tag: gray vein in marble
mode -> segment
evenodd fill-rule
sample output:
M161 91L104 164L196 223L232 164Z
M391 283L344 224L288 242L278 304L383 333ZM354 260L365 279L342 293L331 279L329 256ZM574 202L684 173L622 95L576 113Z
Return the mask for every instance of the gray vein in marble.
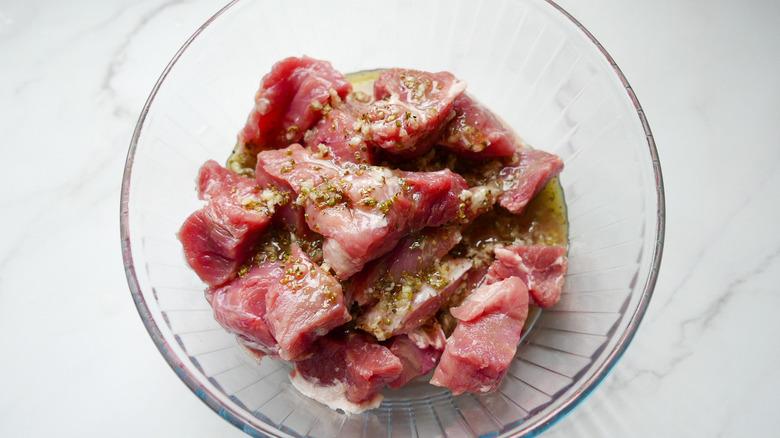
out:
M702 311L680 322L679 327L680 334L669 350L669 360L664 364L663 369L637 368L621 368L621 371L616 373L611 380L611 386L618 388L625 388L633 380L642 376L650 376L658 382L662 380L676 369L678 365L694 355L696 350L692 347L690 332L704 333L733 299L743 292L739 287L751 278L763 275L772 264L780 255L780 248L776 248L773 252L762 259L750 270L741 274L724 288L723 292L715 299Z
M694 256L694 263L684 271L687 273L679 279L676 284L669 289L672 291L678 291L685 290L686 285L690 282L692 275L699 271L706 254L712 250L712 247L719 244L721 239L712 239L705 242ZM732 208L730 212L716 229L719 230L724 230L754 201L755 195L747 196L737 205ZM669 293L667 299L658 305L659 307L657 313L659 316L664 314L679 295L675 293ZM764 187L770 179L774 177L776 173L776 169L773 164L762 177L757 179L755 187ZM720 236L723 233L713 233ZM663 263L661 267L661 272L663 272Z
M678 365L694 355L694 349L678 351L669 354L673 354L664 365L663 369L639 368L625 366L621 368L620 372L614 373L610 386L615 389L627 389L630 383L634 380L647 376L653 379L657 384L674 371Z
M100 20L94 23L92 23L88 26L79 30L74 36L75 38L84 37L93 38L98 32L103 31L115 24L116 21L124 15L128 13L128 9L130 9L132 5L124 5L119 8L112 14L104 17Z
M154 18L167 9L176 5L183 3L183 0L174 0L160 4L140 17L139 21L135 25L120 42L110 58L110 61L99 89L111 96L115 96L115 92L111 86L111 82L121 69L127 48L133 40ZM117 106L114 111L114 115L119 116L123 114L122 109Z
M118 175L125 154L117 155L115 150L98 147L89 152L90 158L67 176L65 181L59 182L55 186L34 192L25 191L22 197L3 200L4 208L20 210L26 220L24 227L19 227L18 232L8 238L0 253L0 271L4 270L10 260L18 256L35 234L49 233L73 220L79 220L89 214L93 207L116 194L119 183ZM131 29L118 39L118 43L108 56L107 68L102 81L97 90L108 95L110 102L116 94L110 86L114 76L122 71L126 49L154 18L164 11L184 1L174 0L157 5L138 17ZM123 8L108 16L81 28L74 36L78 38L93 38L95 34L108 27L124 14L129 14L127 8ZM15 81L13 92L17 96L47 77L26 77L23 82ZM116 174L118 178L109 178L117 184L94 184L95 181L104 180L106 175ZM123 111L114 103L109 105L115 115L119 115ZM69 37L67 41L63 40L59 44L72 44L73 40ZM79 209L75 206L88 207Z
M46 79L45 73L41 72L37 73L33 73L28 76L22 81L18 81L14 83L12 88L9 93L11 98L18 99L23 98L24 93L29 89L39 84Z
M683 329L689 325L699 325L701 329L707 329L715 318L719 315L721 311L731 299L735 297L740 291L739 287L751 278L763 274L772 263L780 254L780 248L776 248L773 252L756 264L754 268L738 277L728 285L718 299L710 304L704 312L698 316L687 319L682 324Z

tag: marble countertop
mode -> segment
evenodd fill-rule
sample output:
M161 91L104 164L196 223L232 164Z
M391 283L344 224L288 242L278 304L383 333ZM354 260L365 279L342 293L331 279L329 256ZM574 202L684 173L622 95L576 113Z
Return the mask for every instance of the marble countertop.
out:
M164 66L192 32L221 6L209 1L116 0L96 1L11 0L0 3L0 230L0 392L0 436L246 436L211 411L180 382L154 346L140 320L128 290L121 257L118 218L121 177L130 138L142 106ZM656 140L666 185L667 209L666 245L659 280L648 312L630 348L604 383L577 409L543 435L564 438L576 427L591 436L771 436L780 428L774 397L780 389L780 320L775 313L780 304L780 233L772 230L780 221L780 153L777 123L780 118L780 7L776 1L678 1L560 0L561 4L599 39L621 67L643 104Z

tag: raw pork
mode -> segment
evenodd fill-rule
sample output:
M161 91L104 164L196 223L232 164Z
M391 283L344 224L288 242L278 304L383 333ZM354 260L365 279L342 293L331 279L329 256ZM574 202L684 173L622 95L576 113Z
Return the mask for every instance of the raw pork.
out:
M395 336L388 343L388 347L393 354L400 359L403 369L401 375L387 386L393 389L398 389L410 381L418 377L423 376L435 368L444 349L446 339L442 330L438 324L434 323L419 327L406 334Z
M229 331L239 336L246 346L284 360L300 360L310 355L309 348L316 339L351 319L344 302L340 283L309 259L307 255L294 243L289 259L285 262L266 262L249 270L245 277L239 278L226 286L210 291L209 295L216 319Z
M316 338L324 335L333 329L352 319L345 304L340 283L307 256L297 244L293 244L291 256L285 264L283 277L266 292L267 319L269 327L280 347L280 356L285 360L297 360L307 355L309 347Z
M234 277L239 268L252 253L263 232L271 221L271 216L277 205L286 202L283 196L269 189L261 189L254 180L234 174L213 161L208 161L200 169L198 181L199 197L207 200L208 204L188 217L178 232L178 237L183 246L185 256L189 264L202 280L210 286L222 285Z
M447 72L431 73L412 70L390 69L383 71L374 84L374 92L376 100L361 117L363 124L367 126L371 142L384 150L387 154L400 158L409 158L426 152L438 139L447 122L455 115L452 111L454 100L466 89L466 84Z
M453 333L448 339L443 354L431 380L431 384L448 388L456 395L466 392L483 394L497 390L514 357L528 311L528 292L520 278L513 277L490 285L484 285L476 290L458 307L451 309L451 314L460 320Z
M472 262L465 258L446 258L428 269L410 276L401 278L391 291L385 291L377 302L370 306L365 307L355 320L356 327L372 334L381 341L399 334L405 333L428 322L453 293L462 277L472 267Z
M386 293L391 293L396 286L401 284L405 278L415 277L444 256L461 240L460 232L455 227L441 227L437 228L427 228L406 236L387 254L371 262L350 279L350 296L358 305L363 306L376 302Z
M491 112L464 93L457 98L454 103L455 116L447 125L443 133L440 144L455 153L468 158L485 159L497 157L507 157L513 155L517 148L517 141L512 132L505 127Z
M517 153L518 162L503 168L499 173L498 178L502 183L502 192L498 199L499 204L514 214L520 214L528 203L551 179L559 174L563 168L563 163L561 157L539 150L524 148Z
M559 240L541 239L546 223L536 218L558 220L541 207L523 216L527 204L563 167L561 158L525 147L489 110L464 93L466 85L447 72L433 73L402 69L383 70L369 93L367 82L356 91L328 62L305 57L280 60L262 80L252 110L227 163L232 172L210 160L200 169L197 194L207 204L187 219L178 234L188 262L209 287L206 295L217 319L258 362L266 357L293 362L290 380L300 392L331 407L353 414L379 406L385 386L396 389L433 370L433 384L450 388L454 394L491 392L497 388L514 357L530 302L546 308L558 300L566 269L565 247L519 246L519 242Z
M326 336L321 338L312 346L312 357L295 363L290 375L291 382L303 394L335 409L341 409L348 413L357 413L379 406L383 398L379 392L386 386L397 379L403 371L402 361L392 353L390 349L380 344L373 338L363 333L335 330Z
M255 104L243 129L239 134L239 144L244 152L253 155L262 150L283 147L301 140L305 132L319 120L323 112L329 111L332 106L340 104L352 88L350 83L326 61L322 61L304 56L300 58L287 58L275 64L270 73L263 77L260 87L255 96Z
M321 146L329 149L329 153L337 162L350 162L358 164L375 164L373 150L366 141L365 135L360 131L359 113L360 109L348 104L344 104L340 107L331 111L324 116L305 139L306 143L312 151L319 152Z
M207 298L212 307L215 318L226 330L238 336L244 344L259 353L279 357L279 348L277 342L270 330L266 317L266 294L269 289L279 284L284 273L283 264L279 262L269 262L259 266L252 267L245 276L237 279L225 286L209 289L207 293Z
M430 226L438 226L458 217L459 195L467 187L464 179L448 170L436 172L404 172L375 166L357 165L345 162L337 164L298 145L293 145L285 149L261 152L258 156L257 177L259 181L275 181L291 188L297 195L295 202L305 208L306 221L311 229L325 236L323 247L324 260L344 280L359 270L369 261L389 252L404 234Z
M534 245L514 245L495 249L496 260L491 264L485 279L486 285L512 277L518 277L525 283L531 296L532 303L543 308L547 308L557 303L560 297L568 265L566 257L566 248L562 246Z

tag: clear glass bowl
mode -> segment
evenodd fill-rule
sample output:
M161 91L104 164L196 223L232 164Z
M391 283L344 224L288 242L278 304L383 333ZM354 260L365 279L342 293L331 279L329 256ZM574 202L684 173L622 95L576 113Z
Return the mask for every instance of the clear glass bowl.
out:
M241 1L231 3L200 28L175 56L152 91L132 139L124 175L121 208L122 243L128 281L142 319L157 346L180 378L213 410L233 424L254 436L418 436L422 437L525 436L540 433L571 410L598 385L626 349L648 305L657 276L663 243L664 217L663 184L654 142L643 112L628 83L607 53L585 29L555 4L541 0L424 1L368 2L353 0ZM301 396L288 382L289 365L267 359L257 365L215 321L203 293L205 287L187 265L175 233L187 216L199 207L194 180L200 165L209 158L224 162L251 107L259 81L277 59L304 54L329 61L343 73L396 66L450 72L469 83L469 91L500 115L532 146L561 155L566 165L560 179L565 192L570 224L569 271L561 301L551 309L543 311L524 340L501 388L493 394L451 396L449 391L418 382L396 392L388 391L381 408L349 417Z

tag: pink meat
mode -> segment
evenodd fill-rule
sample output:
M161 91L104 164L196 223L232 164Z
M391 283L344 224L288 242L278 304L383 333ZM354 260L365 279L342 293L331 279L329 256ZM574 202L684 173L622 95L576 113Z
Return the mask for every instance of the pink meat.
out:
M423 376L435 368L444 349L446 339L441 328L436 322L419 327L406 334L395 336L388 342L388 347L393 354L400 359L403 369L402 374L388 385L393 389L398 389L417 377Z
M358 305L363 306L375 302L386 292L391 292L395 285L410 275L416 275L438 261L462 239L458 229L447 227L438 228L427 228L405 236L390 252L366 265L362 270L350 278L348 287L352 298Z
M375 164L373 148L369 147L364 135L361 131L358 119L360 109L346 104L331 111L323 117L317 125L310 132L305 139L306 143L312 151L318 152L321 145L327 148L334 160L341 162L350 162L358 164Z
M225 286L210 289L206 295L212 307L215 318L227 331L236 335L248 347L260 354L267 354L278 358L279 347L268 325L266 298L267 291L278 285L284 274L283 264L278 262L269 262L259 266L252 267L245 276L237 279Z
M294 144L284 149L260 152L257 157L256 180L261 184L274 184L291 190L296 196L303 191L304 186L311 188L327 181L338 179L343 173L342 166L329 159L328 155L321 154L305 149L300 144Z
M448 340L440 361L431 380L432 384L449 388L456 395L466 392L483 394L497 390L514 357L528 311L528 293L522 281L514 277L489 285L484 285L476 290L458 307L451 309L451 314L460 319L453 333Z
M500 172L498 177L502 184L502 192L498 199L499 204L514 214L520 214L528 203L551 179L559 174L563 168L563 162L560 157L540 150L527 148L518 151L519 163L505 167Z
M512 281L503 284L501 288L492 287L482 287L478 288L457 307L451 309L450 313L461 321L472 321L486 314L495 313L501 313L518 320L523 320L527 317L528 295L528 291L524 284L521 287L516 278L511 277Z
M401 360L386 347L381 345L368 335L356 332L344 332L337 330L321 338L312 346L312 357L295 363L290 375L291 381L300 392L335 409L341 409L349 413L356 413L379 406L383 397L379 392L386 386L397 379L403 371Z
M326 334L331 330L349 321L351 317L345 304L340 283L332 276L323 270L308 257L297 244L293 244L290 257L283 267L283 277L266 291L266 302L268 327L279 345L279 354L283 360L298 360L307 356L308 350L315 339Z
M202 166L198 177L199 194L202 199L208 199L208 205L188 216L177 235L184 248L184 254L189 264L201 279L210 286L219 286L234 277L239 267L252 253L263 232L271 221L271 212L268 203L262 201L261 196L263 191L253 179L240 176L220 166L215 161L209 161Z
M472 264L470 260L464 258L456 259L446 258L429 270L401 279L397 285L390 291L385 291L377 302L364 308L355 321L356 327L372 334L381 341L396 335L406 333L428 322L451 296L464 274L471 268Z
M318 338L351 319L344 302L340 284L335 279L313 263L297 245L293 245L291 257L285 262L266 262L249 270L247 274L220 288L211 289L208 295L216 320L230 332L238 336L243 344L253 350L285 360L298 360L307 357L312 343Z
M301 238L313 238L314 235L309 228L305 221L305 210L292 202L276 207L276 211L273 216L273 220L276 225L280 226L284 229L293 233ZM294 199L295 195L290 192L289 193L290 198Z
M361 120L368 129L371 142L384 150L387 154L400 158L409 158L426 152L439 137L446 124L453 116L452 110L454 100L465 90L466 84L447 72L431 73L412 70L390 69L383 71L374 84L374 93L377 100L371 104L366 112L361 115Z
M495 249L496 260L491 264L485 279L486 284L494 283L512 277L516 277L523 281L528 288L533 304L543 308L550 307L559 301L568 265L566 257L566 247L562 246L534 245L527 246L521 245L514 245Z
M462 209L461 222L465 224L469 224L473 222L480 216L492 210L500 195L501 191L497 184L495 182L485 185L480 185L469 188L467 197L464 201L464 206Z
M213 160L208 160L200 167L197 179L197 187L199 199L208 200L214 197L226 197L231 195L235 191L240 191L244 195L251 195L259 192L259 186L254 180L237 174L222 166Z
M385 347L380 345L374 340L369 337L362 337L357 334L351 334L350 344L346 351L347 377L349 387L346 393L347 399L361 402L371 398L385 386L396 379L403 370L402 363Z
M270 73L263 77L260 87L255 96L255 104L243 129L239 134L239 144L243 146L245 151L258 151L266 149L282 147L301 140L305 131L314 125L321 117L322 112L341 102L351 90L352 86L338 71L334 70L329 62L317 60L305 56L301 58L287 58L275 64Z
M513 155L517 148L517 140L511 131L506 128L489 110L464 93L454 100L454 108L456 115L447 125L444 130L440 144L454 153L468 158L485 159L499 157L507 157Z
M461 176L446 169L438 172L400 172L405 184L410 188L409 194L416 207L413 212L410 223L410 229L416 230L431 226L438 226L460 217L461 203L460 194L467 189L467 184Z
M289 187L298 195L295 202L303 206L307 215L306 220L311 229L325 236L323 247L324 259L343 280L361 269L368 262L390 251L404 234L430 226L438 226L457 217L459 201L458 196L467 187L464 179L448 170L424 173L404 172L376 166L358 165L346 162L337 164L298 145L293 145L283 150L265 151L258 155L257 177L261 180L274 180Z
M496 390L507 371L516 352L516 346L519 341L523 324L519 321L500 313L492 313L470 322L459 322L455 330L448 340L445 350L430 382L431 384L449 388L455 396L465 392L485 394Z

